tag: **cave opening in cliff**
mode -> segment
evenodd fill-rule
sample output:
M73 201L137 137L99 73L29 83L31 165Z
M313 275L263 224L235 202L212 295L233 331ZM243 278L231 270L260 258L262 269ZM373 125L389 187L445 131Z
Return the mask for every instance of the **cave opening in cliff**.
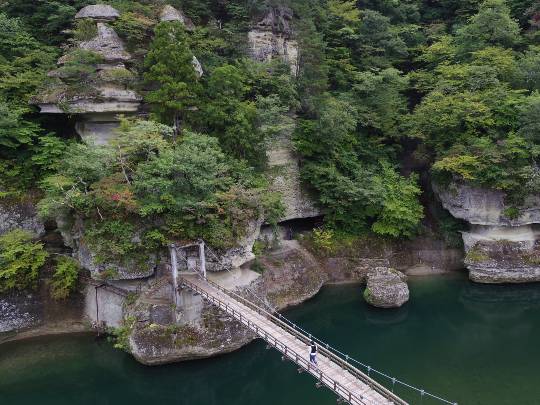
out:
M76 118L74 115L64 114L41 114L39 117L42 126L46 132L54 133L61 137L65 139L71 139L78 138L78 136L75 128L76 124Z
M284 240L292 240L297 238L301 234L322 226L324 223L324 216L315 216L317 217L302 218L298 218L285 221L278 223L277 232L277 238ZM274 228L270 225L264 225L261 229L261 235L274 235Z

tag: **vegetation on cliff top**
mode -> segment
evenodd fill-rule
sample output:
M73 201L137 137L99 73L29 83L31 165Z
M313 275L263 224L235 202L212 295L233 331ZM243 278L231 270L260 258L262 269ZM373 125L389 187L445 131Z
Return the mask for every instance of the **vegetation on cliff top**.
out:
M177 23L157 23L161 0L106 0L122 13L113 25L135 58L119 76L142 94L151 111L150 121L124 120L117 141L106 147L77 143L69 122L38 115L28 102L45 83L58 80L71 87L93 81L98 60L76 50L51 79L46 76L60 54L58 44L86 40L95 33L87 22L74 23L73 16L88 0L27 2L20 0L3 0L0 7L0 196L15 195L40 185L45 194L39 209L50 217L62 211L85 218L88 240L108 240L100 253L102 261L139 252L143 245L156 249L170 239L205 238L218 247L229 247L244 234L247 221L263 216L275 223L282 211L279 197L269 192L265 175L266 149L276 135L291 128L292 117L296 117L294 144L302 159L302 178L325 210L328 228L351 234L373 233L394 238L410 237L417 232L425 212L419 198L430 174L438 181L461 180L506 191L512 197L540 191L540 172L536 163L540 152L540 7L539 1L503 0L470 1L272 0L257 2L242 0L172 0L167 3L182 9L197 25L189 34ZM288 66L276 61L266 64L251 61L247 54L247 29L271 7L291 7L294 17L291 22L300 50L298 77L291 77ZM193 65L194 54L206 72L200 79Z

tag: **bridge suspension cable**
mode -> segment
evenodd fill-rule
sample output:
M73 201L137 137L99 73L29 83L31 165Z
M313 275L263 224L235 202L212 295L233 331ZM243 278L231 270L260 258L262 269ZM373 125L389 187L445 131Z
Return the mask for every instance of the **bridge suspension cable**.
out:
M419 396L420 403L429 398L443 404L456 405L459 403L448 400L395 378L368 365L359 361L335 348L318 338L278 312L271 314L254 303L234 291L226 289L219 285L209 280L205 280L207 283L235 299L239 301L266 313L276 318L294 330L299 332L309 337L309 339L315 341L318 345L347 363L351 363L366 370L368 377L375 375L383 379L389 386L391 383L391 392L394 393L395 388L402 387L410 391Z

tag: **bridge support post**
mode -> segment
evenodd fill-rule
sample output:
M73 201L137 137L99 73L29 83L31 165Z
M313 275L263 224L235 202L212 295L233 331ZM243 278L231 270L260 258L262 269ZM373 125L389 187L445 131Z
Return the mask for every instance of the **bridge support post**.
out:
M173 281L173 301L175 305L175 311L178 307L180 299L179 295L178 276L178 266L176 250L176 244L171 244L169 248L170 252L171 265L171 269Z
M206 281L207 278L206 269L205 247L205 243L201 240L199 244L199 255L200 259L201 273L203 277Z

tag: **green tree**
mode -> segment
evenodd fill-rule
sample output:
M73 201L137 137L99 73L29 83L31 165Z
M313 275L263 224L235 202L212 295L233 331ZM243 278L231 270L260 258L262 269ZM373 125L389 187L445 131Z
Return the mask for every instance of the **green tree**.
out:
M181 134L183 123L187 116L197 105L197 97L200 93L199 78L193 66L193 55L188 46L189 42L182 23L178 22L162 22L155 27L155 35L144 63L145 67L144 79L153 90L148 91L145 98L147 102L151 104L153 112L161 122L174 125L176 135Z
M33 235L27 231L16 229L0 236L0 292L4 292L10 290L22 290L30 288L33 289L37 287L39 275L39 271L44 264L48 256L41 243L33 241Z
M519 127L518 134L538 145L540 145L540 92L535 92L530 96L529 96L521 107L519 122Z
M418 199L421 193L421 190L417 183L418 178L417 175L412 175L408 178L403 177L394 169L390 165L383 163L379 174L373 177L379 191L380 201L379 211L376 216L376 220L372 225L372 230L377 234L396 238L401 237L410 237L414 235L418 229L418 225L424 216L423 212L423 208Z
M316 28L315 23L311 20L307 19L298 23L299 49L302 50L299 56L298 81L298 90L303 109L307 112L313 113L316 107L317 99L328 89L328 66L326 56L326 44L321 34Z
M422 208L418 200L420 190L416 184L417 180L413 175L410 179L403 178L385 161L384 152L377 155L371 146L359 138L357 130L358 110L346 101L328 97L323 101L317 120L303 121L295 134L295 146L305 159L302 166L302 177L316 192L318 201L325 209L325 219L330 225L354 234L366 232L370 229L376 233L390 237L412 236L422 217ZM369 160L362 157L369 156Z
M164 151L147 162L141 163L138 167L134 183L135 190L141 202L141 215L145 216L162 213L168 211L180 213L186 210L195 210L218 191L225 191L234 183L225 156L219 146L217 139L203 135L186 133L181 143L176 147Z
M30 145L40 132L40 127L35 123L25 118L24 115L29 112L27 108L11 106L0 99L0 146L7 148L16 148L22 145Z
M466 25L457 31L457 35L456 40L464 52L469 52L484 48L488 46L498 46L510 48L516 45L520 40L520 31L519 24L511 17L509 9L504 0L485 0L480 6L478 13L471 17Z
M519 60L518 63L518 85L529 90L536 90L540 91L540 47L536 46L531 46Z
M79 270L80 270L78 262L72 258L64 256L59 256L56 261L56 266L50 286L51 296L56 300L62 300L68 298L76 289L79 276Z
M49 218L72 211L81 214L95 213L96 207L95 202L92 197L92 185L102 179L112 174L113 170L114 155L110 147L84 144L73 143L68 146L63 155L57 172L47 177L42 181L41 186L45 193L45 197L39 202L38 206L40 213L43 217Z
M214 70L208 82L206 91L208 99L201 111L208 132L218 138L223 149L226 153L239 159L244 159L251 165L259 168L264 165L265 157L265 149L263 133L257 128L257 109L255 103L245 99L248 88L245 75L239 68L231 65L225 65Z
M32 27L37 36L44 39L50 44L55 45L59 45L66 39L65 32L71 25L74 17L77 11L84 6L95 3L91 0L42 0L38 1L12 0L4 0L1 5L8 15L21 18L28 27Z
M372 66L386 68L393 62L404 58L408 56L408 51L407 46L396 30L393 29L389 18L376 11L367 9L362 11L362 19L357 42L358 51L355 53L358 65L366 67Z
M36 109L28 104L37 91L47 80L46 72L54 66L57 50L43 44L30 35L22 21L16 18L8 18L5 13L0 13L0 188L13 194L21 194L39 178L42 173L33 164L32 155L41 147L37 141L44 133L36 114Z
M408 85L408 80L397 70L393 68L389 68L376 72L361 72L357 74L353 86L353 94L358 113L358 118L359 122L369 134L376 134L383 139L398 138L402 136L401 129L401 122L408 111L407 100L403 93L406 89Z

